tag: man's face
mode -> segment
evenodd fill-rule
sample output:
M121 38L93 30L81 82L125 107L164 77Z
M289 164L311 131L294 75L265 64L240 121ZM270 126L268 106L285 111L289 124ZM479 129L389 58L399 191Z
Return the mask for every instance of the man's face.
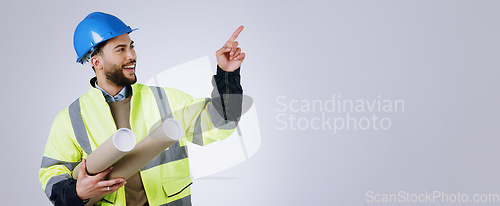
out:
M124 34L117 37L110 39L107 43L102 49L102 53L101 58L103 66L104 73L107 80L114 84L118 86L125 86L129 85L134 84L137 80L135 73L136 61L136 54L134 48L133 42L130 38L128 34Z

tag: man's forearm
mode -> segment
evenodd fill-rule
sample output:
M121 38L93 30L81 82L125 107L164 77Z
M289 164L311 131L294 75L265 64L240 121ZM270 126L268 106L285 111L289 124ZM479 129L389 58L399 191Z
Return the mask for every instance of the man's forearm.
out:
M217 65L217 72L215 76L214 74L213 81L214 90L212 93L212 101L213 105L219 113L225 120L234 121L238 121L241 115L242 101L242 96L243 90L240 83L240 68L232 72L227 72L223 70Z
M76 184L77 180L71 178L69 179L63 180L55 184L52 188L52 192L50 198L50 199L54 204L56 206L76 206L85 205L85 202L80 199L77 194L76 189Z

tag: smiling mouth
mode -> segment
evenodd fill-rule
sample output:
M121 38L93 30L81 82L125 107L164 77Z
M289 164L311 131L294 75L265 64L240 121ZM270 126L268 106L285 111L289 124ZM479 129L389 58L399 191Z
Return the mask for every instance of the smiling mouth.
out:
M133 73L135 70L136 65L134 62L134 64L126 66L123 67L123 69L129 72Z

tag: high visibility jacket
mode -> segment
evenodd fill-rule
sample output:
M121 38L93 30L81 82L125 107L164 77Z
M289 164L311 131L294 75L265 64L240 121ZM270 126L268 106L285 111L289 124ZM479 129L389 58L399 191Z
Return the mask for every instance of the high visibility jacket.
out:
M234 130L237 123L233 121L228 121L221 117L213 105L210 98L193 98L188 94L172 88L150 87L139 84L133 84L130 113L130 125L139 142L149 134L159 123L167 118L172 117L181 123L185 132L183 137L176 143L155 158L140 170L142 181L149 205L185 205L186 202L190 202L190 186L192 182L190 178L186 140L200 145L204 145L227 138ZM60 181L71 178L71 172L77 164L99 146L117 130L109 107L101 91L91 86L90 91L82 96L57 115L52 126L46 146L39 175L40 182L47 196L51 196L52 186ZM107 195L96 205L126 205L125 192L123 187L116 192Z

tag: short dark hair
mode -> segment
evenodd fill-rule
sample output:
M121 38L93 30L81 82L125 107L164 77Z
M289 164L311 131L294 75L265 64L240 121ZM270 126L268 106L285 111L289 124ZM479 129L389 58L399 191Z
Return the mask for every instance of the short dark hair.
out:
M107 44L108 40L104 41L100 43L94 47L94 51L92 52L90 57L92 57L96 55L98 55L102 53L102 48ZM92 69L94 70L95 73L95 69L92 65Z

